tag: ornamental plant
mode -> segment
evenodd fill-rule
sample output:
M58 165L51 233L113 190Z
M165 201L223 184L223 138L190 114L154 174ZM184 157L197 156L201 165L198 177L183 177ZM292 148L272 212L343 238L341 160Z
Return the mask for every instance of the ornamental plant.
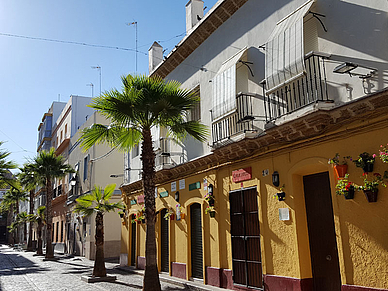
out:
M356 167L364 168L365 167L369 164L374 164L375 160L376 154L370 154L366 152L362 152L358 157L358 159L352 161L355 163Z
M340 157L339 153L336 153L334 157L333 158L328 160L328 164L341 165L347 165L347 160L350 159L351 161L351 156L344 156L342 159L342 161L340 161Z
M215 207L213 206L207 206L207 208L205 210L205 214L207 214L211 212L215 212Z
M165 221L166 220L169 220L170 218L174 213L172 209L169 209L164 216Z
M336 188L336 194L339 195L346 195L353 189L354 191L354 183L349 181L349 174L345 174L345 177L341 179L339 179L335 188Z
M378 186L381 185L384 187L386 187L386 185L381 174L377 173L373 173L372 178L373 179L368 179L368 173L363 173L364 183L363 185L358 187L358 190L369 191L370 191L374 192L378 190Z
M379 153L380 159L381 159L383 163L388 163L388 148L387 150L388 142L386 147L386 145L380 145L380 149Z

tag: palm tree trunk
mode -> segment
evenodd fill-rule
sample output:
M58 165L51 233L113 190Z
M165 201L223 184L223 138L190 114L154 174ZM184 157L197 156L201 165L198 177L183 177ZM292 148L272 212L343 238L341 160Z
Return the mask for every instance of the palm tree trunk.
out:
M46 222L47 228L46 226L47 231L46 236L46 253L45 258L53 258L54 254L52 244L52 192L52 183L50 178L46 178L46 191L47 195L46 206Z
M161 290L157 265L157 254L155 232L155 216L156 218L155 209L155 154L153 149L151 132L150 129L144 129L142 133L143 134L142 153L141 157L143 168L143 189L145 197L146 234L146 252L145 250L146 264L143 285L143 291L157 291Z
M27 251L31 251L33 250L32 241L32 227L33 223L31 220L29 223L28 238L27 247ZM34 190L30 190L29 205L29 214L33 215L34 204L34 200L33 202L34 196Z
M14 238L15 244L19 244L19 231L20 225L17 225L14 232ZM15 202L15 214L16 218L19 213L19 202L17 199Z
M37 237L38 235L37 250L37 255L43 255L42 244L42 225L43 227L42 219L40 218L38 218Z
M10 226L13 220L13 205L11 204L8 211L7 216L7 226ZM14 235L14 233L8 233L8 244L12 245L15 244Z
M93 272L93 276L100 277L105 277L106 275L106 271L104 259L104 232L103 217L103 213L99 211L98 211L96 215L95 224L96 222L96 227L95 242L96 250L94 267Z

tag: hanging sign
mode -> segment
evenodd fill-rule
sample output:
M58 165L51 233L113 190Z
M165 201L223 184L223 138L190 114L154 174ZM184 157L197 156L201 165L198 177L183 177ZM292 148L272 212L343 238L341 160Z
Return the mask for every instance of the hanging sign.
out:
M136 199L132 199L130 202L131 205L135 205L136 203Z
M201 185L200 186L200 182L197 182L193 183L189 185L189 191L195 190L196 189L200 189Z
M160 192L159 194L161 198L169 196L168 195L168 191L162 191L164 192Z
M137 202L138 204L143 203L144 203L144 195L139 195L137 198Z
M232 171L232 181L235 183L243 181L250 180L252 177L252 169L251 167L247 167L247 168L240 169L238 170Z

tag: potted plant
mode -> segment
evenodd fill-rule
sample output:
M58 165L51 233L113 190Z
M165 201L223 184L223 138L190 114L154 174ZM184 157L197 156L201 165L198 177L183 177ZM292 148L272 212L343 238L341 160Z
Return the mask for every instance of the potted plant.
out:
M124 212L123 211L119 211L118 213L121 218L124 218Z
M342 161L340 161L340 157L339 153L336 153L334 157L328 161L329 164L333 164L334 166L334 170L338 178L343 178L347 172L348 167L347 162L348 159L352 159L350 158L352 157L348 156L343 157Z
M284 201L285 199L286 192L285 194L284 190L285 186L284 184L281 188L280 186L279 192L273 195L273 198L278 200L279 201Z
M336 188L336 194L339 195L344 195L345 199L353 199L354 197L355 190L354 183L349 181L349 174L345 174L344 178L343 179L339 179L335 188Z
M213 193L207 193L205 196L205 201L207 201L209 205L210 206L214 206L214 204L215 200L213 195L211 194Z
M210 216L210 217L214 218L215 216L215 210L214 206L208 206L205 210L205 214L209 214Z
M386 146L380 145L380 149L381 148L379 152L380 159L381 159L383 163L388 163L388 150ZM387 145L388 147L388 144Z
M363 190L368 202L375 202L377 201L378 187L380 184L384 187L386 187L386 185L383 180L383 178L380 173L375 173L373 174L373 178L369 180L368 178L368 174L366 171L363 175L364 179L364 183L363 185L358 187L359 190Z
M180 204L176 204L176 209L178 214L178 209L179 211L181 220L182 219L186 218L185 217L185 215L186 214L182 213L182 206Z
M356 166L362 168L365 173L373 172L373 169L376 155L374 154L372 154L372 155L366 152L364 152L359 155L357 160L353 160Z
M171 209L169 209L164 216L165 221L166 220L170 220L168 219L173 220L174 220L175 215L174 214L173 210Z

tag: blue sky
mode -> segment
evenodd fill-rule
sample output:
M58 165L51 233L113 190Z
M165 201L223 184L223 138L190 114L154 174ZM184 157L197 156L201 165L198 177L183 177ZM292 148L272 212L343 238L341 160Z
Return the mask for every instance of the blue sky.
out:
M185 4L189 1L148 1L114 0L109 1L75 0L60 1L40 0L36 1L22 0L0 0L0 85L1 95L0 140L5 142L1 148L11 152L10 158L22 166L26 157L33 157L36 153L37 129L43 115L54 101L68 102L70 95L91 96L91 87L86 84L94 83L94 97L99 93L99 71L90 67L99 65L102 69L102 91L121 87L120 76L135 72L135 27L126 25L127 23L138 21L138 73L148 74L148 49L154 41L158 41L168 52L182 39L185 32ZM24 37L40 38L105 46L109 46L130 49L126 50L111 49L39 40ZM217 0L205 0L206 12L215 4Z

